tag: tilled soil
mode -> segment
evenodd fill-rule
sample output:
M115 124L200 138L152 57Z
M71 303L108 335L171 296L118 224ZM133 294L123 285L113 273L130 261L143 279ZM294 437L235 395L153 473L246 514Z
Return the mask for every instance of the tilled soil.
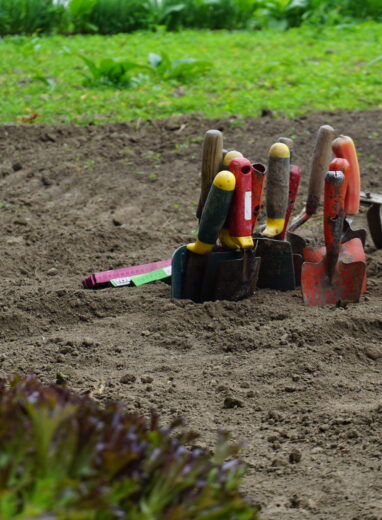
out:
M201 142L208 128L222 129L226 147L239 149L252 160L265 162L268 148L281 134L295 138L295 161L305 171L297 210L303 207L315 134L321 124L331 124L338 132L352 136L358 149L364 189L382 192L380 154L382 130L382 111L316 114L292 120L280 118L202 120L198 115L159 121L80 127L0 126L0 214L1 218L0 375L35 372L44 382L55 382L58 373L68 381L67 386L100 400L114 398L145 414L152 408L160 410L164 423L180 413L189 428L200 432L200 444L213 447L218 429L228 430L243 446L241 454L250 466L242 491L261 507L264 520L313 519L382 520L382 376L382 252L367 241L368 290L359 304L315 308L304 306L299 290L285 293L259 289L251 299L235 303L223 301L200 304L171 300L169 286L161 282L140 287L109 288L97 291L82 289L82 280L91 273L168 258L176 247L191 240L197 227L195 211L199 195ZM353 226L365 225L365 207Z

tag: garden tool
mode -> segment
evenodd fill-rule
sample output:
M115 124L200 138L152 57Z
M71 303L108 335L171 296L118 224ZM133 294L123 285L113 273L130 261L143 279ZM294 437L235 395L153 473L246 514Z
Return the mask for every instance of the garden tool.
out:
M283 240L285 240L286 233L290 218L293 211L295 202L297 195L300 183L301 177L301 169L297 166L291 164L290 168L289 191L288 202L287 209L285 217L284 227L281 233L280 238ZM292 139L285 137L280 137L278 140L279 143L282 143L288 146L290 154L290 162L292 162L293 150L293 146L294 144Z
M347 180L343 171L328 171L325 180L324 211L324 229L325 247L317 248L305 248L303 257L311 261L305 261L302 267L301 283L303 296L305 304L312 306L331 304L335 304L339 302L358 302L361 295L366 266L364 250L360 238L355 238L341 245L341 237L345 215L345 200L347 185Z
M131 285L134 280L134 277L148 274L154 272L161 278L154 278L156 279L165 278L170 276L168 269L171 265L171 259L169 259L130 267L96 273L91 275L82 281L84 288L98 289L113 286L118 286ZM152 277L147 281L154 281ZM159 270L164 270L163 273L159 273ZM140 280L144 280L141 277Z
M267 190L266 197L266 208L267 216L265 229L260 233L255 235L257 245L256 252L257 256L261 257L261 262L257 287L283 290L291 290L295 288L295 279L292 252L289 242L279 239L284 228L288 202L290 167L290 154L288 146L282 143L274 143L269 151Z
M341 240L342 243L348 242L354 238L359 238L361 241L364 248L366 239L366 230L364 229L353 230L351 227L351 220L348 219L348 215L352 215L352 212L358 212L359 210L360 191L359 174L354 175L354 170L348 160L344 158L337 157L330 162L329 170L334 171L343 171L346 179L347 185L344 206L345 212L345 216ZM350 197L348 194L350 191Z
M366 236L366 229L353 230L351 227L352 216L359 212L360 202L360 171L355 146L353 141L350 137L341 135L332 142L332 149L336 157L340 160L347 160L347 165L332 161L330 169L336 169L344 171L348 181L345 199L345 212L346 216L344 222L344 227L341 241L345 242L357 237L361 239L363 246L365 246Z
M290 170L289 191L288 203L284 227L280 236L281 240L285 240L286 238L287 229L291 215L292 214L299 187L302 173L300 168L298 166L291 164ZM295 282L296 286L300 286L301 270L303 259L301 253L295 253L292 248L295 277ZM280 137L278 141L287 145L290 151L290 159L292 162L293 148L293 143L292 139L285 137Z
M312 216L317 212L318 207L323 186L325 173L327 172L331 154L331 145L334 138L334 129L328 125L322 125L319 129L317 136L311 164L310 171L310 175L308 191L308 195L305 208L302 213L292 223L288 231L288 241L289 239L289 234L292 233ZM293 239L291 236L291 243Z
M172 259L172 297L177 298L186 298L198 302L209 300L223 299L236 300L252 295L256 285L260 259L256 258L254 245L247 240L240 244L246 247L230 249L216 248L216 240L229 212L236 185L236 178L234 173L223 170L217 174L211 187L202 212L197 239L195 243L180 247L175 252ZM252 169L250 161L245 160L242 174L251 177ZM251 212L251 199L246 200L245 192L241 192L244 202L248 204ZM244 207L240 211L245 214L248 209ZM241 238L235 235L234 239Z
M344 173L346 180L346 195L349 189L351 189L352 197L345 197L344 207L345 215L341 237L341 242L343 243L348 242L354 238L358 238L361 240L363 247L365 246L366 236L366 231L363 229L353 230L347 217L349 211L347 207L350 207L350 211L354 211L357 205L354 203L354 199L360 198L353 186L354 181L354 177L351 173L350 163L346 159L340 158L335 158L330 162L329 169L331 171L341 171ZM300 251L302 255L307 244L305 239L296 234L288 232L287 236L291 240L293 251L296 256ZM363 292L366 290L366 278L365 276ZM296 272L298 268L295 264Z
M382 194L367 192L361 192L360 200L361 204L370 206L367 212L367 220L370 233L371 236L376 248L381 250L382 246L382 217L381 213L382 199Z
M328 125L324 125L319 128L317 135L311 163L310 168L310 174L307 199L305 207L301 213L292 223L286 233L287 240L291 245L295 261L296 284L300 286L300 276L303 259L303 251L306 245L305 239L294 232L317 212L323 187L325 174L328 169L331 153L331 146L334 136L334 129Z
M223 134L218 130L211 129L207 131L204 138L202 154L201 177L201 192L196 214L197 218L200 220L203 208L215 175L221 170L223 158Z
M252 232L255 223L256 223L261 207L261 201L266 174L266 167L260 163L257 163L253 166L248 159L236 155L228 161L230 170L235 176L236 181L234 194L229 213L222 229L219 234L220 242L227 248L232 249L254 247Z
M335 158L330 162L329 169L331 171L341 171L344 173L346 186L344 206L344 214L345 212L343 227L341 235L341 243L345 243L355 238L360 239L364 249L366 238L366 231L363 229L353 230L350 225L347 218L349 207L351 211L357 210L357 201L359 201L359 191L355 190L353 185L355 177L351 173L350 163L345 158ZM367 281L365 272L362 289L362 293L366 291ZM351 197L347 196L349 189L351 192ZM304 260L315 261L308 258L304 257ZM355 183L357 187L357 178Z
M350 137L341 135L332 142L332 149L335 157L346 159L349 164L349 173L347 189L345 199L346 215L352 215L359 213L360 201L360 171L356 152L354 142Z

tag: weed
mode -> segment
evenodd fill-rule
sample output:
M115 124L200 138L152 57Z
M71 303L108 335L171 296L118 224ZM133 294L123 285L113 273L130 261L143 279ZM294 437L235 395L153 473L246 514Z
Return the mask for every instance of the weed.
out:
M190 146L188 142L184 142L186 143L177 143L175 144L175 148L176 150L180 150L189 148L189 146Z
M234 119L230 121L230 126L233 128L242 128L244 127L246 123L241 119Z
M184 82L189 82L197 76L211 69L212 65L210 61L199 60L192 58L186 58L174 60L172 61L166 53L162 52L161 54L150 53L148 57L148 61L151 68L163 79L171 79Z
M139 85L140 79L138 75L133 76L132 72L150 71L149 67L143 66L136 63L126 61L122 62L112 58L105 58L100 61L98 65L90 59L84 56L80 56L86 65L88 72L88 74L83 73L84 79L84 85L93 87L98 86L105 86L119 88L123 88L135 86Z
M193 137L190 140L190 142L196 144L201 143L204 139L204 137L200 135L197 135Z
M83 167L85 169L87 169L91 171L93 170L96 163L95 160L89 159L85 161Z
M157 153L150 151L148 151L148 152L144 154L144 159L157 160L159 160L161 158L161 154L157 152Z

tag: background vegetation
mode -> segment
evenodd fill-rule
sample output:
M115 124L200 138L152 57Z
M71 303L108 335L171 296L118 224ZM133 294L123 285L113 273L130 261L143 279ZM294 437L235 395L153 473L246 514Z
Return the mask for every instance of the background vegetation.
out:
M160 25L169 30L178 30L186 28L201 29L249 29L272 28L285 29L305 24L316 25L340 24L363 20L382 21L382 6L380 0L273 0L1 0L0 5L0 35L61 32L62 33L89 33L110 34L152 29Z
M286 33L275 30L251 31L226 31L138 32L105 37L99 35L35 37L11 36L0 39L0 82L2 94L0 98L0 122L32 122L47 123L123 121L140 117L150 119L184 113L200 113L212 118L234 114L241 116L259 116L264 109L270 109L277 115L293 116L316 110L357 109L382 107L382 60L377 61L382 52L382 26L376 22L366 24L318 28L308 26L291 29ZM84 59L91 61L100 72L90 70ZM193 57L197 62L186 63ZM163 61L159 66L158 57L162 57Z

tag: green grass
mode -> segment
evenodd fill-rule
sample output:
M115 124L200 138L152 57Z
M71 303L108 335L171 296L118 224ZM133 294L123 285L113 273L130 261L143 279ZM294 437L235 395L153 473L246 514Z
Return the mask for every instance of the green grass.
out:
M284 32L273 31L237 32L186 31L178 33L137 33L103 37L99 36L6 37L0 41L0 87L0 122L28 121L30 115L37 114L35 121L43 123L73 122L84 123L91 122L122 121L137 118L156 118L191 112L213 117L235 114L242 116L257 116L265 106L278 114L293 116L319 110L382 108L382 60L369 63L382 54L382 24L367 24L315 29L304 27ZM212 69L206 73L196 75L183 82L158 78L141 81L136 88L88 87L83 85L85 65L79 55L84 55L98 63L103 57L146 64L149 52L167 53L172 60L191 57L212 62Z

